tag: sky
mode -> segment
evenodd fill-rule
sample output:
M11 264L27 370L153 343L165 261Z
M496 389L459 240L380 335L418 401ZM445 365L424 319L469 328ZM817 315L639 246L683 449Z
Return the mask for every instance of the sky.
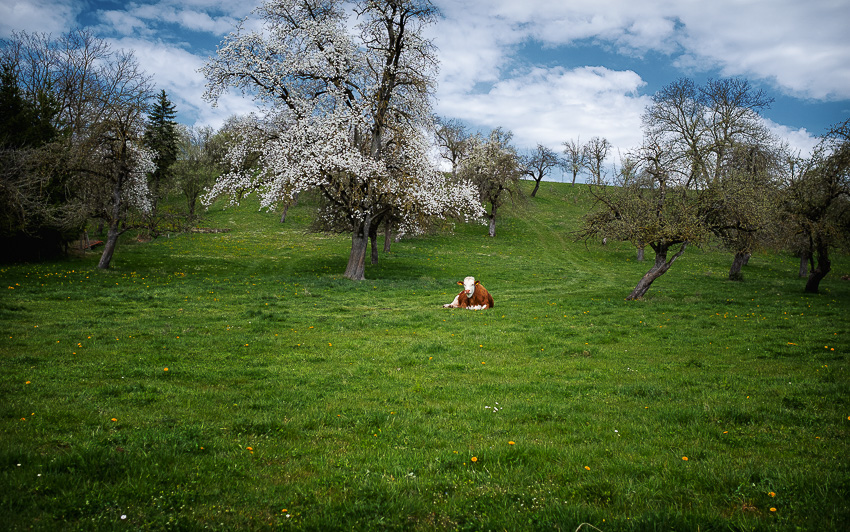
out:
M742 77L774 99L772 107L762 113L769 128L805 156L828 127L850 117L850 0L537 0L431 0L442 10L443 18L426 31L439 50L440 72L435 107L438 115L462 120L471 130L486 132L499 126L514 132L514 143L522 152L541 144L560 152L564 141L605 137L614 145L613 159L641 143L640 117L654 92L684 76L700 85L713 78ZM219 127L228 116L254 111L253 101L236 93L223 96L214 108L202 98L206 82L199 70L238 20L249 15L255 3L229 0L0 0L0 37L7 38L15 31L42 32L58 35L73 28L88 28L117 48L132 49L158 90L164 89L177 108L180 123Z

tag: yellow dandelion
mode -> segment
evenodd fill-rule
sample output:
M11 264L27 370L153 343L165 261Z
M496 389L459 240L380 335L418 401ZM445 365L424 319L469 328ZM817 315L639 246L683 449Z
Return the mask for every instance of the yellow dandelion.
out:
M511 445L515 445L515 442L513 441L509 441L508 444Z
M253 448L249 446L245 448L248 449L246 450L253 451Z
M775 512L778 510L774 507L771 507L770 510L771 512Z
M169 369L170 368L166 367L164 369L165 372L169 371Z
M591 468L589 466L585 466L585 469L589 471Z
M473 462L477 462L478 458L474 456L469 459Z
M688 457L687 456L683 456L682 459L684 461L688 461Z
M117 418L111 418L111 421L116 422L118 421Z
M771 497L775 497L776 496L775 492L769 492L769 494L767 494Z
M27 385L31 383L31 381L26 381L25 385L26 383ZM850 417L847 418L850 419Z

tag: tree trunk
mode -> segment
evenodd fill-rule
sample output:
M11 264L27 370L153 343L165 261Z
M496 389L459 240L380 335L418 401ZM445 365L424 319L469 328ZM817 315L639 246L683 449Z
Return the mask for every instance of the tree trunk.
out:
M391 223L387 222L385 226L385 233L384 246L383 251L386 253L390 252L391 248L391 245L393 237L393 226Z
M491 204L491 211L489 215L489 237L495 237L496 227L496 214L497 208L495 204Z
M808 278L805 288L805 293L811 293L815 294L819 293L819 284L824 277L831 271L831 262L828 255L828 245L822 242L818 242L816 255L817 261L817 265L812 270Z
M635 260L642 262L645 260L645 246L639 246L637 250L637 259Z
M536 182L535 186L531 194L531 197L535 197L540 185L541 179L537 179Z
M112 211L104 249L98 265L98 269L108 269L112 260L117 243L118 238L121 233L120 225L121 221L121 209L122 211L121 196L123 180L120 174L113 187L112 196Z
M686 241L674 256L668 262L666 257L670 246L667 244L651 245L656 252L655 263L651 269L646 273L626 300L634 300L642 298L656 279L665 273L670 268L674 261L680 257L684 252L688 244Z
M748 253L739 251L735 254L729 273L729 280L734 281L743 281L743 276L741 270L742 266L747 262L749 255Z
M298 204L298 194L294 194L296 195L288 201L285 205L283 211L280 221L280 223L285 223L286 218L289 208Z
M371 218L367 217L365 220L361 221L352 233L352 245L348 263L344 275L347 278L356 281L360 281L365 279L365 259L369 242L369 231Z
M811 257L810 253L803 251L800 255L800 259L799 272L798 276L801 278L805 278L808 277L808 264Z
M378 262L379 258L377 246L377 226L370 231L369 236L370 243L371 249L371 264L375 266Z
M98 264L98 269L108 269L112 260L117 243L118 238L121 232L119 227L119 223L116 219L110 223L103 253Z

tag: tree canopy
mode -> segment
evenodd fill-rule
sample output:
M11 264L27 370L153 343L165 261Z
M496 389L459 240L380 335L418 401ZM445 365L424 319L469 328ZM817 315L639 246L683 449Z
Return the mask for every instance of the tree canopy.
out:
M261 29L251 30L243 22L220 46L217 55L202 69L208 80L207 97L213 101L232 87L252 96L266 112L257 123L262 126L242 130L228 157L239 161L260 145L259 171L232 171L219 177L206 201L224 194L236 199L244 191L258 191L263 207L271 207L306 190L319 189L326 203L321 215L352 233L352 245L345 276L356 281L364 278L366 249L372 225L390 213L401 224L415 231L421 216L446 216L449 212L476 217L482 213L472 186L447 180L430 161L427 133L432 123L431 103L437 67L433 46L423 35L423 27L436 21L439 13L429 0L360 0L350 12L341 0L269 0L255 10ZM349 34L349 14L356 18L357 36Z

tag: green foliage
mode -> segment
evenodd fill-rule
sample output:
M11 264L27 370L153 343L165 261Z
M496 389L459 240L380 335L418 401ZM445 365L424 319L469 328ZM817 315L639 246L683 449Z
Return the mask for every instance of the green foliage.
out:
M4 250L4 259L11 260L42 258L60 254L68 240L68 227L63 223L61 213L67 201L66 176L47 167L44 163L45 146L56 139L60 133L55 124L59 106L50 93L40 90L34 94L24 94L20 86L15 65L6 63L0 75L0 245Z
M151 209L146 215L148 228L152 235L157 235L170 225L173 225L177 216L173 213L163 212L159 204L169 193L174 186L175 167L178 157L180 136L177 128L176 117L176 107L168 98L165 90L161 90L150 109L145 127L145 131L143 139L144 143L154 154L153 161L156 166L153 172L148 174L148 185L151 201Z
M182 235L141 244L128 239L111 270L97 270L95 258L0 268L0 395L0 513L8 530L216 529L375 530L575 530L584 522L602 530L845 530L850 522L847 463L850 283L832 275L823 281L821 295L803 294L794 257L760 252L750 260L745 284L725 281L726 256L698 249L680 258L678 275L663 278L643 303L622 299L645 269L627 243L585 244L571 238L592 200L585 186L543 183L541 194L521 210L505 208L498 240L482 236L480 226L457 226L454 233L400 241L361 284L340 277L349 238L306 233L314 206L307 197L290 211L286 225L254 204L209 210L207 224L230 232ZM496 309L478 312L442 309L457 294L456 280L474 274L495 297ZM833 258L837 273L850 273L850 260L844 255Z

